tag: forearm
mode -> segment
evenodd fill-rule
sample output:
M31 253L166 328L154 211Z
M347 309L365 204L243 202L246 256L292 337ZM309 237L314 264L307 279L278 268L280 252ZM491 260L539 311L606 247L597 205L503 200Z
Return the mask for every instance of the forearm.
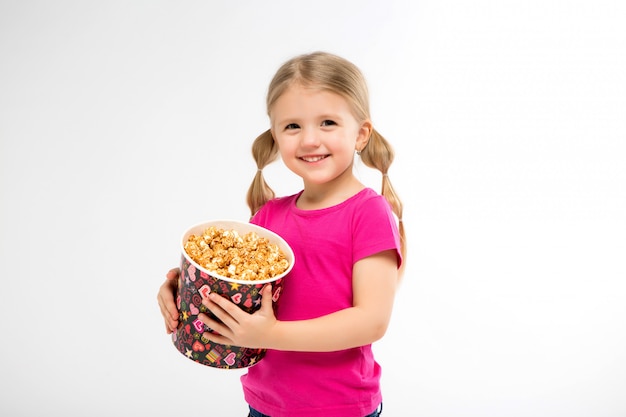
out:
M341 350L370 344L381 338L385 334L390 318L390 312L380 316L374 317L363 308L351 307L315 319L292 321L278 321L268 334L267 347L272 349L296 351L311 351L320 352Z
M327 315L312 319L295 321L277 321L267 333L266 347L279 350L304 351L313 351L317 352L341 350L370 344L381 338L385 334L391 316L397 283L397 269L395 251L386 251L357 262L354 268L353 289L353 306Z

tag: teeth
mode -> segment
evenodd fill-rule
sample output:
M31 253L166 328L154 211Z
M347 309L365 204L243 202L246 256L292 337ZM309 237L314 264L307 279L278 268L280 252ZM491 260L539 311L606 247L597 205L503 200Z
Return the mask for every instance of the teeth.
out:
M324 156L319 156L315 157L304 157L300 158L307 162L316 162L325 158Z

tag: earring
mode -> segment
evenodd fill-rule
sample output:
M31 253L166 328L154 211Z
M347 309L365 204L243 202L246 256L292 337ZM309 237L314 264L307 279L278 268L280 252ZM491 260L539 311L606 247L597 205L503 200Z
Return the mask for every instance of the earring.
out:
M361 151L360 150L356 150L356 153L359 157L361 155Z

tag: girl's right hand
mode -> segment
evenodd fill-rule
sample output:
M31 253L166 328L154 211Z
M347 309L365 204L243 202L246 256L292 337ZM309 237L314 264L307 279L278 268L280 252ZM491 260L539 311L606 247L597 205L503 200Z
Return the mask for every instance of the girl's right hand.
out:
M169 334L173 333L177 328L178 324L179 314L175 302L175 296L178 283L178 279L180 272L179 268L174 268L167 272L165 282L160 286L157 297L158 303L165 323L166 331Z

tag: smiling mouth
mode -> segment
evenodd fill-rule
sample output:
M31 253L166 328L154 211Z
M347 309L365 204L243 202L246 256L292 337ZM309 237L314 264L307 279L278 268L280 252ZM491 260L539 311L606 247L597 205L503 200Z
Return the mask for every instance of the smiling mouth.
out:
M317 162L328 157L328 155L325 155L321 156L302 157L298 158L306 162Z

